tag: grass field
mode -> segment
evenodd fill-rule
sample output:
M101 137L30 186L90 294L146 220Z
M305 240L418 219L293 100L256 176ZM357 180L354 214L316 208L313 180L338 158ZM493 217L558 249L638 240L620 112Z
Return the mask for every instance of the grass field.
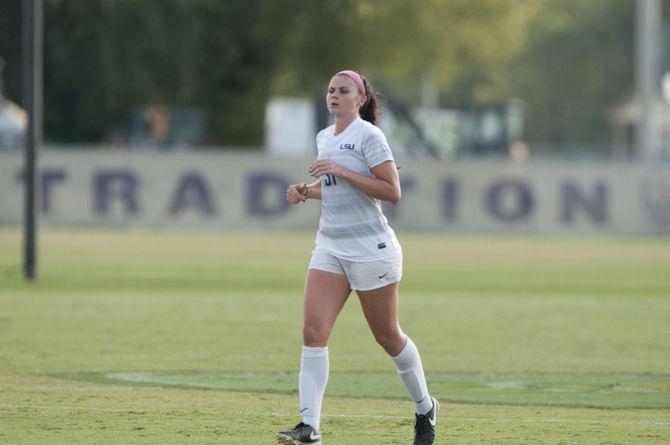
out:
M297 374L301 341L301 302L304 274L313 240L313 232L215 233L48 229L40 235L40 280L26 285L20 275L21 234L17 229L0 228L0 443L62 443L66 444L168 443L274 444L274 432L297 423ZM406 257L401 295L401 324L421 349L430 391L444 403L436 444L670 444L670 240L476 236L399 233ZM323 436L325 445L411 444L413 411L391 363L370 335L355 297L351 298L339 320L331 341L331 376L324 403Z

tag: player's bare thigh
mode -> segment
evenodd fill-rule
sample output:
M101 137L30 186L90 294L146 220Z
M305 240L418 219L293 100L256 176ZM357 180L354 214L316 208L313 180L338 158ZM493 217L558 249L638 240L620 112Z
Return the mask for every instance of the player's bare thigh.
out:
M398 320L398 291L399 283L396 282L377 289L365 291L357 291L362 309L369 326L376 340L384 349L389 355L394 356L398 355L404 347L406 338L399 325Z
M349 283L345 275L309 268L305 285L304 302L303 342L305 346L322 347L326 346L336 320L350 293Z

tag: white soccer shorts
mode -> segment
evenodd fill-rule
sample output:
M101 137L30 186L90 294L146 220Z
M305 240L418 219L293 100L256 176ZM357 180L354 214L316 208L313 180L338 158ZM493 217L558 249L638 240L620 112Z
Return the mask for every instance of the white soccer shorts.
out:
M316 269L347 276L351 290L356 290L365 291L380 288L392 283L399 282L402 276L402 251L399 250L395 255L377 260L356 262L339 258L322 249L316 248L312 253L309 269Z

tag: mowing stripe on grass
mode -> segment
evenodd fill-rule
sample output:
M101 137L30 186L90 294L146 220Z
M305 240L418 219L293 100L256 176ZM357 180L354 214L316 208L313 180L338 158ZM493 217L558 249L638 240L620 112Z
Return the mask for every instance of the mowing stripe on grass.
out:
M455 373L445 372L427 374L431 393L445 402L480 404L557 406L618 409L625 408L650 409L670 409L670 375L664 374L613 373L609 374L555 373ZM298 377L296 373L267 372L204 371L185 371L181 372L125 372L58 375L66 378L145 387L160 386L190 389L202 389L289 394L296 393ZM375 372L331 373L327 391L329 396L360 398L405 399L405 391L395 373Z

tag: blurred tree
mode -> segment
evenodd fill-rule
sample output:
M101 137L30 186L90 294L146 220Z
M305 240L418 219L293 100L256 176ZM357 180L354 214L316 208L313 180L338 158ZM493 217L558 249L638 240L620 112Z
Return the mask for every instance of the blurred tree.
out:
M22 68L21 47L21 1L6 1L0 2L0 56L6 61L7 65L4 72L5 88L4 94L17 103L21 103L21 72Z
M525 22L533 9L522 0L433 0L421 2L410 2L403 0L333 0L326 2L310 2L300 14L282 48L279 73L275 84L277 92L286 93L310 94L324 89L331 74L346 67L361 70L374 80L382 82L396 96L410 103L418 103L423 83L429 83L440 89L446 89L465 73L477 72L486 75L497 70L497 66L521 48L524 41Z
M296 94L308 97L322 93L331 73L348 66L363 71L386 92L411 104L420 103L424 86L439 91L442 106L463 108L475 103L519 97L526 103L527 137L530 141L569 142L609 142L606 112L632 93L635 0L427 0L420 2L395 0L145 0L45 0L45 123L47 140L69 142L100 141L107 137L111 128L133 109L151 103L200 107L208 114L208 143L234 145L259 145L262 141L265 102L270 94ZM7 60L6 89L8 96L20 103L20 29L21 1L0 2L0 55ZM670 13L670 0L663 0L665 14Z
M556 143L577 142L608 143L611 139L606 113L631 95L634 85L634 46L635 2L631 0L565 0L559 1L543 0L541 13L537 15L530 30L527 50L506 67L510 87L507 92L523 99L526 105L526 117L527 139L531 141Z
M194 3L198 58L196 62L195 101L208 111L210 121L209 133L215 142L236 145L262 144L265 106L270 93L270 87L279 55L278 49L283 35L290 31L291 25L306 0L287 0L280 2L273 0L239 0L223 2L219 0L201 0Z
M475 2L464 0L432 0L419 3L400 0L337 0L324 4L315 2L303 12L291 37L285 41L280 73L276 80L277 91L304 94L323 90L329 75L346 65L359 69L384 85L387 91L411 104L420 102L422 85L431 84L439 91L441 105L452 108L466 108L478 103L520 98L526 103L526 138L532 142L573 143L608 143L611 139L607 113L633 93L635 0L482 0ZM670 16L670 0L663 0L664 16Z
M202 107L208 115L208 142L215 144L248 145L262 142L264 107L278 54L276 48L287 27L305 0L288 0L281 2L270 0L100 0L45 0L45 131L47 139L66 142L100 141L106 138L110 129L133 109L151 103ZM2 3L0 18L0 50L11 63L9 89L13 97L20 99L20 1Z
M526 48L502 66L503 81L497 84L497 94L501 97L519 97L525 102L526 136L530 142L569 143L590 143L607 145L611 140L607 113L631 97L634 92L636 0L590 0L586 2L579 0L533 0L538 9L529 29ZM666 28L670 14L670 0L662 0L665 27L662 59L664 70L668 69L668 51L670 34Z

